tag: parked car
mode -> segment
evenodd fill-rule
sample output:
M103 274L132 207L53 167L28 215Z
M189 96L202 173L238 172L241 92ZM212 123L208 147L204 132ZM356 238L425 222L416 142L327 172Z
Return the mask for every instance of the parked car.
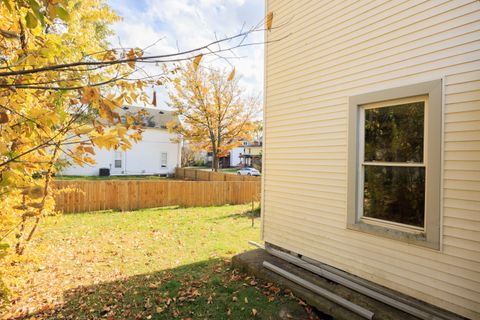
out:
M237 174L240 175L256 176L260 176L260 172L257 169L253 168L245 167L247 168L243 168L237 171Z

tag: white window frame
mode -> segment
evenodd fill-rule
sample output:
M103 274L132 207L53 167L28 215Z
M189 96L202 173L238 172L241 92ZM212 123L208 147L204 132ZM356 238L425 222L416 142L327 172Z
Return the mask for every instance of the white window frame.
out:
M118 150L114 150L114 163L113 165L114 169L123 169L123 152ZM117 167L116 164L117 161L120 161L120 167Z
M440 249L440 183L441 153L442 87L441 80L427 82L349 97L349 124L348 179L347 228L435 249ZM413 167L425 166L425 209L424 226L420 227L368 217L363 217L364 167L365 109L392 106L419 101L425 101L424 126L424 146L423 163L388 163L379 162L366 164L371 165Z
M168 162L168 154L167 152L163 152L161 153L160 164L161 168L167 168Z

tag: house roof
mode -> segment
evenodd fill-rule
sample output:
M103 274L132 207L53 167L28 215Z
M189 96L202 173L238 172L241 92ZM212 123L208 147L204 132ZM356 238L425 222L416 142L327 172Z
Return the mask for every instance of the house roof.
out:
M168 122L175 121L179 121L172 111L164 110L157 108L148 108L136 106L123 106L121 110L118 112L124 121L124 116L129 115L135 116L140 110L145 110L146 115L142 117L142 126L149 128L158 128L165 129Z

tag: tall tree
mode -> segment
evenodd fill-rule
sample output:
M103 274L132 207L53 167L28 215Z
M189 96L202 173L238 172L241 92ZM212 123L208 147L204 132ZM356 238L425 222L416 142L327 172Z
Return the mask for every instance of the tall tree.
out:
M65 66L80 61L93 63L99 60L86 52L102 52L101 57L111 61L115 56L108 48L107 36L111 34L109 24L119 19L102 0L70 1L16 1L4 0L0 7L0 47L2 54L0 64L0 166L0 201L3 205L0 214L0 241L11 232L15 232L17 241L15 247L16 254L21 254L32 237L42 216L54 212L53 191L51 187L51 177L55 172L59 157L68 157L78 164L93 163L94 146L109 148L129 148L132 140L140 139L141 128L120 123L115 110L127 101L146 101L140 91L145 82L132 82L115 76L132 70L131 64L120 64L113 68L99 68L95 66L81 65L69 68ZM136 52L124 52L125 56L141 54ZM55 68L59 63L65 67ZM32 218L33 224L27 223Z
M123 104L148 104L145 88L149 86L162 85L171 81L175 68L160 68L159 74L148 74L143 66L157 64L164 66L169 63L190 60L197 56L212 54L219 55L236 47L253 45L244 41L249 34L263 31L260 25L190 50L151 56L147 51L139 48L112 48L106 40L112 33L109 26L120 18L108 7L105 0L30 0L26 1L2 0L0 6L0 201L0 243L11 233L16 233L16 252L21 254L32 237L42 216L54 212L54 191L51 187L51 177L56 172L59 157L68 157L78 164L93 163L94 147L128 149L134 141L141 139L142 130L137 125L134 117L127 117L126 123L122 123L117 112ZM267 29L271 28L271 18L267 22Z
M180 69L177 77L174 82L174 88L169 95L170 101L169 105L180 118L180 124L172 123L169 127L170 131L178 133L183 139L187 140L198 148L213 152L212 171L218 171L220 157L226 155L233 148L239 145L240 140L250 139L253 125L252 121L258 110L258 98L245 98L243 91L239 85L234 70L229 73L223 70L212 68L203 68L199 66L200 59L196 59L193 64L184 64Z

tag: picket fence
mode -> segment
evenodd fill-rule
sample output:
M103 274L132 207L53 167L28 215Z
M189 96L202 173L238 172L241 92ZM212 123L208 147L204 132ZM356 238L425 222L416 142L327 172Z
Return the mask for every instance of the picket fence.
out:
M242 204L260 200L260 181L185 181L167 180L163 181L131 180L79 181L55 181L56 197L56 209L65 213L107 210L113 209L122 211L176 205L188 207L197 206L206 206L230 204Z

